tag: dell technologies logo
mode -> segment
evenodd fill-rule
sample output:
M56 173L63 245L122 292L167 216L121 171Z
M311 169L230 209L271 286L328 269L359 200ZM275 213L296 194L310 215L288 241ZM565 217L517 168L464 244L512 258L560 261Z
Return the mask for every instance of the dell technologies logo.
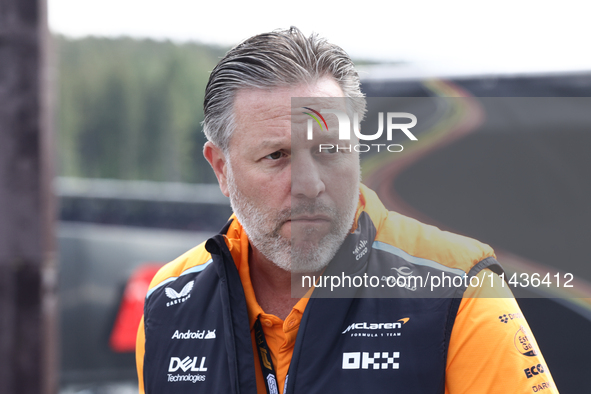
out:
M180 369L184 372L190 371L195 372L204 372L208 369L205 367L206 357L201 357L201 361L198 368L197 365L199 357L190 357L188 356L181 360L179 357L171 357L168 372L175 372Z
M183 359L176 357L171 357L168 370L167 379L168 382L189 382L196 383L205 381L207 375L199 373L195 374L189 372L206 372L207 368L205 365L206 361L206 357L190 357L188 356ZM175 375L174 372L178 372ZM200 358L200 363L198 363Z

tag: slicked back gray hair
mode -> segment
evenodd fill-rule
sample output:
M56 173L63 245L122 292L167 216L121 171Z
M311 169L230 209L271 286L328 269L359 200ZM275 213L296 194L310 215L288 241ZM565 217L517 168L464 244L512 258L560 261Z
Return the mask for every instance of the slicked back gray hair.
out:
M362 97L358 75L350 58L344 50L313 34L307 39L296 26L286 30L279 30L254 36L230 50L212 71L206 89L204 104L204 115L203 128L207 138L227 154L231 136L235 129L235 119L233 113L233 101L238 90L242 88L263 88L282 87L304 83L312 83L325 76L332 76L339 85L346 97ZM365 100L355 100L357 108L353 108L362 118L365 112Z

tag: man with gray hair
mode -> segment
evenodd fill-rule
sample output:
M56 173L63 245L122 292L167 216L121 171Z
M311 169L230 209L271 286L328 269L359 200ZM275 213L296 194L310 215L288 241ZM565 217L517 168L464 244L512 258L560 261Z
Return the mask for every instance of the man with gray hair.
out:
M319 144L344 143L328 131L336 119L321 117L320 107L351 111L363 117L365 106L358 76L350 57L340 48L314 35L307 37L293 28L254 36L229 51L212 72L206 89L203 127L208 139L203 153L214 170L223 193L230 198L234 214L220 233L162 268L151 282L139 331L136 351L140 393L341 393L406 391L419 393L530 392L533 384L555 393L554 384L524 319L499 326L498 317L504 313L521 314L507 287L495 286L471 292L458 288L443 289L435 295L389 287L386 295L366 285L340 291L337 297L325 298L321 281L303 285L303 277L342 274L342 278L379 278L392 269L432 275L447 273L462 277L490 275L498 284L501 271L490 247L474 240L441 231L385 209L375 194L360 183L359 154L351 149L318 149ZM537 365L534 378L523 371ZM312 128L311 118L319 125Z

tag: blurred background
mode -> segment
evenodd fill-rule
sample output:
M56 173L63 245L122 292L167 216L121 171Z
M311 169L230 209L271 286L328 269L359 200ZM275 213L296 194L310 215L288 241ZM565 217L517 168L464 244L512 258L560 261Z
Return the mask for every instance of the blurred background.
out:
M50 31L40 45L46 49L49 148L50 188L56 201L50 233L55 234L57 300L55 341L58 364L55 381L60 394L124 394L137 392L133 346L147 286L158 267L206 239L222 227L232 212L201 152L205 138L201 130L203 95L209 72L230 47L255 34L296 25L306 34L315 32L344 48L358 65L365 94L374 97L461 97L478 102L487 113L486 97L572 98L582 121L569 122L569 110L549 123L523 116L518 108L507 107L489 118L505 121L474 124L469 133L442 133L437 141L397 164L381 163L386 173L364 168L364 179L394 209L449 230L475 237L494 246L501 262L516 270L534 267L574 273L581 292L561 296L546 294L540 299L519 300L561 393L583 393L588 384L582 372L591 366L590 269L586 250L590 237L591 160L587 153L591 143L589 100L591 93L591 57L586 49L589 36L586 12L577 1L563 1L558 9L532 1L503 1L487 4L459 0L382 3L370 0L351 8L326 4L278 6L276 2L225 2L106 0L50 0L41 3L37 24L42 31L47 23ZM1 16L27 6L12 0L4 0L7 5L0 9L0 23L9 28L16 20Z

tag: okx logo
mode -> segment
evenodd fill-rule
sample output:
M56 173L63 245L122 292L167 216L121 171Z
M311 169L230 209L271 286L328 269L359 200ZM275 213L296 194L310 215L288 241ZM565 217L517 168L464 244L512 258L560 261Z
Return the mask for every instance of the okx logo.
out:
M374 141L382 137L384 130L384 118L386 125L386 137L389 142L393 139L394 131L402 131L411 141L418 141L416 137L409 129L413 128L417 123L417 119L415 115L407 112L387 112L385 116L383 112L378 112L378 130L372 134L364 134L360 132L359 117L357 113L353 113L353 121L352 128L355 135L360 141ZM312 141L314 121L319 125L321 131L330 131L325 118L322 114L331 114L335 115L338 121L338 132L339 140L351 140L351 122L348 114L344 111L333 109L322 109L318 111L308 107L301 107L310 112L302 112L312 118L307 121L307 139ZM380 148L384 148L391 152L401 152L404 148L399 144L393 144L389 145L383 144L358 144L351 146L342 146L331 144L319 144L319 151L351 151L352 148L357 152L367 152L374 147L379 152ZM409 122L400 121L405 119L411 121Z
M342 365L342 369L399 369L399 363L395 361L400 358L400 352L395 352L391 353L387 352L345 352L343 354Z
M197 365L199 357L190 357L188 356L181 360L179 357L171 357L168 372L175 372L180 369L184 372L190 371L195 372L204 372L208 369L205 367L206 357L201 357L201 361L198 368Z

